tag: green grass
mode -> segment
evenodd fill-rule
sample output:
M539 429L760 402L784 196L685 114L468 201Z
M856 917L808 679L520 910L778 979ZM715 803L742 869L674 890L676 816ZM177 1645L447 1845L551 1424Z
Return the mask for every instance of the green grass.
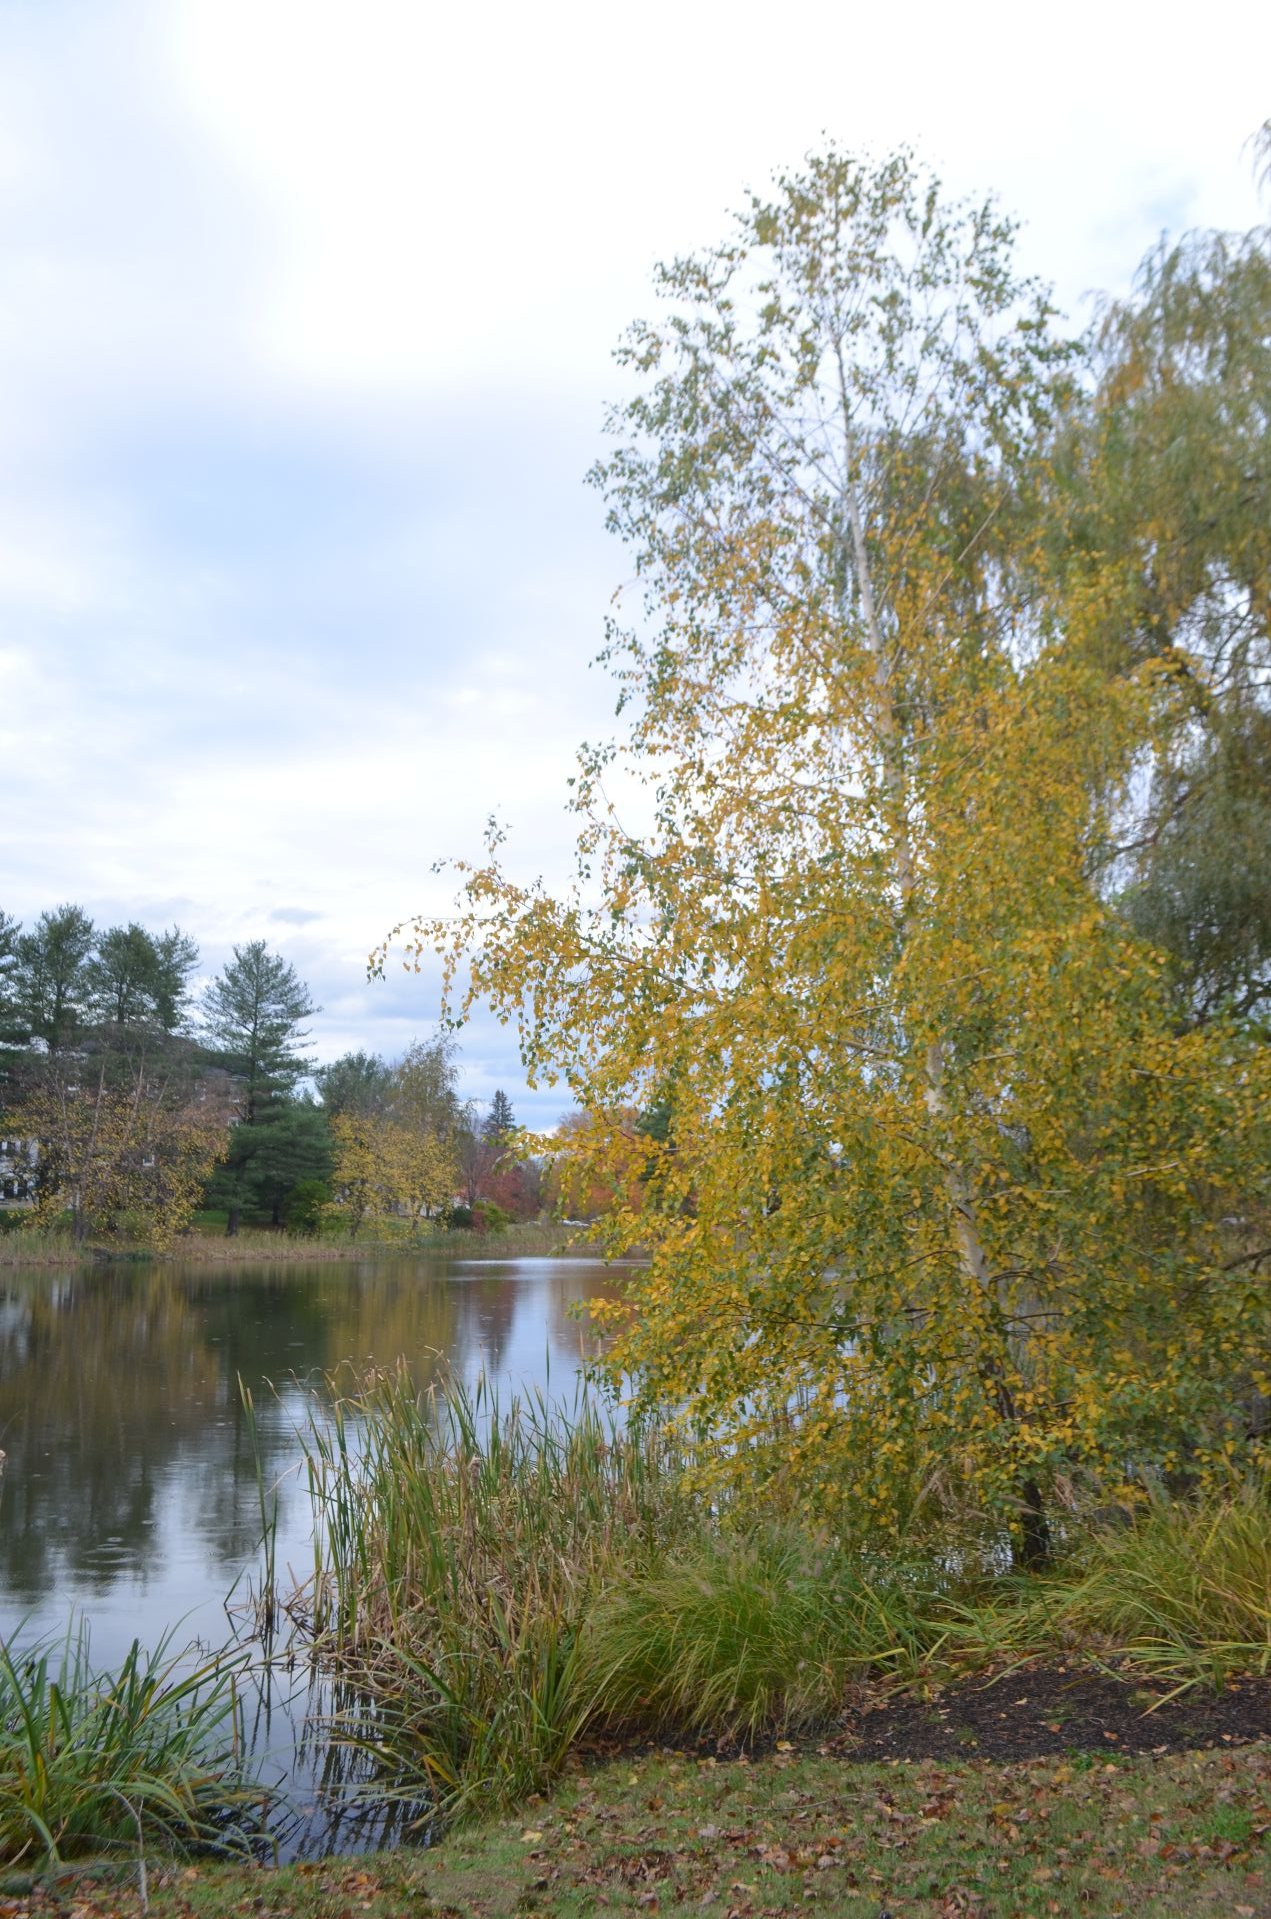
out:
M516 1816L456 1832L434 1850L315 1862L276 1871L213 1866L169 1871L150 1884L153 1919L227 1919L244 1911L293 1919L395 1919L416 1911L445 1919L570 1919L680 1911L711 1919L777 1919L811 1910L853 1919L946 1919L965 1913L1004 1919L1110 1919L1135 1911L1160 1919L1266 1914L1271 1748L1264 1746L1128 1761L863 1765L818 1756L813 1748L748 1763L699 1762L665 1751L571 1775L555 1795ZM140 1904L132 1889L80 1881L74 1893L78 1919L135 1918Z
M1191 1502L1157 1502L1128 1530L1098 1532L1084 1547L1085 1576L1062 1598L1062 1615L1078 1638L1101 1637L1122 1657L1159 1676L1176 1676L1183 1684L1205 1678L1217 1686L1233 1671L1271 1672L1271 1499L1267 1483L1254 1481L1225 1494Z
M87 1634L73 1629L62 1642L17 1652L0 1644L0 1860L60 1860L78 1853L162 1846L232 1848L245 1842L244 1822L259 1809L260 1795L243 1775L235 1668L216 1660L185 1671L164 1645L148 1656L135 1644L117 1671L101 1674L90 1663Z
M824 1722L840 1707L849 1684L869 1672L915 1676L943 1636L939 1596L930 1579L868 1565L850 1555L816 1547L793 1530L761 1526L747 1532L705 1531L646 1572L613 1581L589 1611L582 1641L581 1674L585 1692L598 1702L593 1715L613 1726L736 1737L785 1732Z

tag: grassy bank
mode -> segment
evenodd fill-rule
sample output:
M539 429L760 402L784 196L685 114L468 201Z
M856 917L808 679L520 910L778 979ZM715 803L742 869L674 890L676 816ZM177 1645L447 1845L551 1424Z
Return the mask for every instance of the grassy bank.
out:
M1205 1914L1265 1915L1271 1822L1271 1747L1266 1745L1125 1761L1085 1754L1025 1764L853 1764L795 1749L745 1763L720 1764L662 1751L571 1775L554 1796L513 1818L454 1835L434 1850L301 1865L277 1871L221 1867L179 1868L151 1877L148 1909L155 1919L225 1919L246 1911L305 1919L395 1919L414 1911L457 1919L518 1919L535 1912L573 1919L601 1911L635 1915L681 1910L710 1919L756 1919L819 1910L851 1919L952 1919L952 1915L1086 1915L1102 1919L1138 1910L1163 1919ZM72 1894L79 1919L142 1914L135 1885L79 1879Z
M378 1703L378 1746L453 1820L516 1804L551 1785L580 1739L800 1738L834 1724L861 1685L920 1688L1025 1661L1110 1660L1165 1689L1222 1685L1232 1674L1271 1672L1271 1501L1263 1484L1235 1488L1223 1498L1151 1507L1129 1528L1088 1532L1048 1574L1018 1579L922 1559L880 1561L788 1527L697 1504L686 1489L683 1458L661 1428L629 1429L586 1402L565 1422L538 1403L500 1408L483 1396L417 1399L406 1373L376 1377L340 1408L334 1435L314 1434L309 1471L322 1522L323 1556L305 1601L322 1660Z
M547 1222L510 1227L499 1233L436 1230L415 1237L406 1232L378 1237L341 1235L301 1236L265 1228L246 1227L232 1237L216 1226L203 1225L177 1238L162 1252L116 1243L76 1243L67 1231L26 1227L0 1231L0 1268L62 1268L73 1264L159 1259L172 1263L305 1263L392 1257L419 1258L507 1259L532 1257L597 1256L594 1247L580 1242L577 1230Z
M551 1223L532 1223L489 1234L436 1229L414 1235L407 1232L351 1237L346 1233L326 1233L311 1237L259 1228L244 1228L231 1238L222 1231L198 1229L174 1241L166 1257L184 1263L217 1263L229 1261L288 1261L302 1263L315 1261L394 1258L426 1258L501 1259L559 1256L578 1253L595 1257L594 1249L576 1244L577 1232Z

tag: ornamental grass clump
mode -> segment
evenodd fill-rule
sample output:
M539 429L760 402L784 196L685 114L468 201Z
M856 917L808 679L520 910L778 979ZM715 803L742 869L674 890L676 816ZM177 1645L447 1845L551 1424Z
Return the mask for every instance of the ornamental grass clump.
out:
M666 1734L683 1733L747 1739L796 1730L828 1719L841 1709L849 1686L869 1674L913 1675L940 1640L930 1590L899 1568L872 1568L842 1552L826 1551L795 1531L763 1526L742 1533L704 1532L642 1576L612 1586L588 1616L581 1659L583 1691L597 1702L597 1715L612 1726Z
M56 1645L46 1642L20 1652L0 1643L0 1858L10 1862L34 1860L50 1863L78 1854L148 1849L245 1851L259 1827L264 1796L245 1774L236 1683L239 1667L214 1657L191 1670L169 1652L168 1639L149 1655L135 1642L115 1673L97 1672L91 1664L87 1634L81 1626Z
M1078 1630L1103 1635L1123 1657L1161 1676L1176 1676L1183 1684L1205 1678L1218 1685L1233 1671L1271 1672L1271 1490L1265 1480L1254 1480L1230 1492L1197 1500L1154 1503L1130 1529L1097 1533L1085 1553L1085 1574L1062 1609Z
M417 1394L407 1370L373 1375L336 1401L330 1425L315 1424L307 1444L318 1541L312 1603L314 1627L324 1665L368 1698L372 1731L363 1736L407 1795L423 1792L441 1817L508 1806L548 1783L591 1714L594 1703L580 1681L579 1634L587 1609L604 1586L639 1569L694 1522L670 1443L657 1426L625 1427L584 1395L565 1413L539 1395L502 1405L488 1384Z

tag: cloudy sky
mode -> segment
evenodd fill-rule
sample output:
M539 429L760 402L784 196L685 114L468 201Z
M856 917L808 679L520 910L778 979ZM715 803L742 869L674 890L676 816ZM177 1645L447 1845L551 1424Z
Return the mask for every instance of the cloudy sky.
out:
M1165 228L1252 224L1258 212L1245 140L1271 109L1271 13L1251 0L1029 8L980 0L886 8L844 0L650 0L632 9L559 3L444 7L421 0L0 0L0 905L28 920L60 900L80 900L97 919L187 926L214 972L235 942L263 936L291 959L323 1005L313 1044L323 1058L360 1044L392 1054L436 1020L435 979L365 982L365 955L396 919L449 897L431 863L475 850L490 811L513 824L510 855L528 876L566 867L565 784L577 740L606 731L613 693L592 668L610 592L631 570L581 478L598 453L615 339L649 301L652 262L722 237L726 209L829 134L850 147L914 144L958 192L994 187L1024 222L1023 256L1081 320L1094 290L1124 291L1143 252ZM524 1118L553 1119L561 1095L525 1096L509 1034L481 1020L464 1037L464 1086L477 1098L506 1085Z

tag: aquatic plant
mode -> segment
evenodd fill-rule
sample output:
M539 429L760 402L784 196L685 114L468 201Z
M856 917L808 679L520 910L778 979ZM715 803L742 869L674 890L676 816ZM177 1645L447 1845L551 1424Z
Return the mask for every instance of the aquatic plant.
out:
M57 1861L70 1855L119 1849L245 1850L258 1826L264 1796L246 1773L236 1687L243 1663L216 1655L192 1666L185 1655L173 1653L170 1635L150 1654L135 1641L117 1670L100 1673L91 1662L87 1629L79 1623L61 1640L20 1649L0 1642L0 1859Z

